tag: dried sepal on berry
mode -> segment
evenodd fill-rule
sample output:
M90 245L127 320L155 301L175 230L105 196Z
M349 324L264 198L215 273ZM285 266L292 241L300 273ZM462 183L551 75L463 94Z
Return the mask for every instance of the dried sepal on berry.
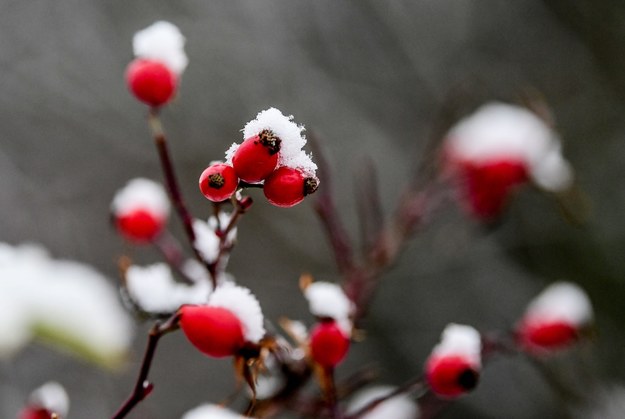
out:
M548 287L529 304L524 315L517 325L516 334L519 344L524 350L536 355L553 353L551 352L565 348L575 343L581 336L584 330L590 327L593 317L591 304L585 292L578 286L572 283L562 282L557 282Z
M469 326L450 324L444 330L439 344L434 347L425 364L425 378L432 391L441 398L454 398L462 395L474 389L478 383L481 369L481 336L475 329Z
M255 183L265 180L275 169L278 163L280 147L282 140L275 135L271 130L266 129L255 135L244 140L238 147L232 158L232 164L237 176L246 182Z
M136 243L144 243L152 241L161 234L165 226L170 210L170 204L166 193L160 184L144 178L137 178L130 181L116 193L111 204L111 210L115 225L122 236Z
M214 163L205 169L200 176L199 181L199 186L201 191L206 198L213 202L220 202L231 198L238 186L239 180L232 166L222 163Z
M318 179L313 177L306 177L304 173L297 169L286 167L280 167L271 174L266 180L263 189L264 194L268 201L272 204L279 207L288 208L298 204L303 201L304 197L315 192L318 186Z

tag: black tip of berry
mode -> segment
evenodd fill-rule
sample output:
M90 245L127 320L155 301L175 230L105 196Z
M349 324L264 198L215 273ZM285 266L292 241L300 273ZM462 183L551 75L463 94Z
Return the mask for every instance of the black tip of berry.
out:
M458 384L464 389L468 391L473 389L477 386L479 379L479 373L473 369L469 368L461 373L458 377Z
M304 197L313 193L318 189L319 183L318 179L313 177L309 177L304 180Z
M281 139L276 136L271 130L264 130L259 133L259 141L262 145L268 149L270 155L273 155L279 152L281 147Z

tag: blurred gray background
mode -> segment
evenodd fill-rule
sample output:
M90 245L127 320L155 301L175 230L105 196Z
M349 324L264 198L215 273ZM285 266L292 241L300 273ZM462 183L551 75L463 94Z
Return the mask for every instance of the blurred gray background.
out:
M588 399L573 403L570 396L522 358L498 358L487 366L480 388L445 411L445 418L624 417L625 339L624 269L625 157L625 5L622 1L560 0L440 0L268 1L3 0L0 11L0 240L15 244L27 241L42 243L57 257L85 261L116 279L116 257L126 252L142 263L158 260L150 250L128 248L108 224L108 205L115 191L133 176L161 179L157 157L145 123L146 109L129 96L122 76L131 56L132 33L160 19L172 21L185 33L190 61L176 101L162 113L184 192L195 216L208 216L209 206L197 189L198 174L234 141L240 141L240 129L261 110L274 105L321 136L331 164L338 201L352 234L358 233L353 196L354 173L369 155L379 169L380 190L388 212L419 158L440 107L460 84L477 97L513 100L528 86L541 91L552 108L579 183L592 202L592 215L582 228L564 222L554 201L529 189L522 192L501 224L488 230L470 221L457 208L448 208L410 245L396 267L387 274L367 321L368 340L354 347L338 374L344 376L366 365L376 365L384 383L399 384L417 374L445 324L451 321L473 324L481 330L504 329L515 322L529 299L552 280L567 279L584 285L596 306L599 331L593 343L549 362L550 368L561 368L573 393L581 388ZM296 284L300 272L309 270L317 279L337 280L333 258L309 201L291 210L274 209L254 190L257 203L240 224L239 243L231 259L231 273L256 293L269 320L282 315L312 321ZM72 401L70 418L108 418L132 388L148 325L138 325L133 357L124 370L112 374L42 346L32 345L12 360L0 362L0 417L12 418L31 389L52 378L66 385ZM205 401L218 402L232 391L231 363L204 358L177 333L162 340L152 374L157 389L132 417L170 419Z

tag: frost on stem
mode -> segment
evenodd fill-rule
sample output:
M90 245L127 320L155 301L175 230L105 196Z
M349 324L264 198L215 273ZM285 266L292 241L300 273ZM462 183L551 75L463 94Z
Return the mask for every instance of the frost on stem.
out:
M198 281L191 285L183 284L176 282L169 267L164 262L143 267L132 265L125 272L125 286L130 298L142 311L155 314L160 313L174 313L182 304L199 304L206 303L213 287L208 279Z
M382 402L366 413L357 417L361 419L418 419L419 415L419 410L417 405L408 395L402 394L387 399ZM379 399L390 395L396 388L389 386L377 386L366 389L360 391L353 396L347 407L347 414L352 415Z

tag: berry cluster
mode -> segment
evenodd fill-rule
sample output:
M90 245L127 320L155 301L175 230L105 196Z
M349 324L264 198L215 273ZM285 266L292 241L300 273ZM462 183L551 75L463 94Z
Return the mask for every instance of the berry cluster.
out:
M240 144L233 144L226 154L226 163L214 163L204 170L199 179L200 189L206 198L214 202L219 202L230 198L238 188L248 185L260 185L269 202L278 207L291 207L299 203L308 195L316 191L319 181L315 174L316 166L309 155L301 149L307 143L302 134L303 128L292 122L292 117L286 117L277 109L271 108L259 113L256 119L248 123L244 129L244 141Z

